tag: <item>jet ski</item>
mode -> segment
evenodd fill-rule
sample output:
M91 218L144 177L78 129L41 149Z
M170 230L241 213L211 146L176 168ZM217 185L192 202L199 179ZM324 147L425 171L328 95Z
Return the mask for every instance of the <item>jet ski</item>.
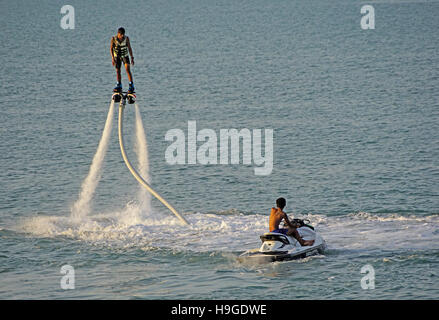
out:
M270 262L279 261L298 259L318 254L323 254L327 247L323 238L315 231L313 227L303 222L303 220L295 219L301 226L296 229L304 240L315 240L312 246L301 246L299 242L293 237L280 233L270 232L262 234L260 237L262 244L259 248L246 251L239 256L239 260L244 261Z

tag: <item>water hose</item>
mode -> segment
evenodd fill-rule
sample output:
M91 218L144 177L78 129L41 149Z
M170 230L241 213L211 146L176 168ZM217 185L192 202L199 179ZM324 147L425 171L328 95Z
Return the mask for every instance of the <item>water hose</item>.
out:
M188 221L179 213L159 194L145 181L133 167L130 162L126 154L124 146L123 133L123 113L125 106L125 100L124 99L120 102L119 109L118 128L119 142L122 156L127 167L131 173L141 185L145 187L148 191L167 207L175 216L181 220L184 224L189 225Z

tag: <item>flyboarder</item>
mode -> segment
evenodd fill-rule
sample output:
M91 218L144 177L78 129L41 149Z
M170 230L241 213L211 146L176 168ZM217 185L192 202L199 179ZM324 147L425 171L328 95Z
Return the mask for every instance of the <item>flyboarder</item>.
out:
M117 35L112 37L111 40L110 51L112 59L112 65L115 66L117 75L117 84L113 91L116 92L122 92L121 73L121 65L123 61L128 76L129 84L128 94L131 94L135 92L133 81L133 77L130 68L130 55L132 64L134 67L134 59L129 37L125 35L125 30L122 26L118 30Z

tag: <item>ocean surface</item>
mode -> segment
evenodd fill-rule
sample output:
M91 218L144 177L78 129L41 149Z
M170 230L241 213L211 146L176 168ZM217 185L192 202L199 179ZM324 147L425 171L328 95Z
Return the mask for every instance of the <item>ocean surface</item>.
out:
M68 1L75 13L74 29L61 29L61 1L1 1L2 53L0 99L0 299L439 299L439 1L268 0L218 1ZM210 129L219 135L220 129L273 129L273 168L270 175L256 175L252 164L170 164L164 156L171 143L164 138L169 130L180 129L187 135L189 121L196 121L197 130ZM292 261L267 264L242 263L237 258L243 251L260 246L259 235L267 231L269 210L280 195L287 199L286 211L293 218L307 218L326 241L329 249L322 255ZM117 105L110 109L111 93L116 81L109 50L110 38L123 25L132 44L136 64L132 67L137 96L138 115L133 105L126 105L124 117L125 146L134 166L149 176L149 183L190 222L189 227L181 223L164 205L144 192L128 170L121 156L117 131ZM362 6L373 5L376 29L362 30ZM366 265L374 267L374 289L363 289L361 269ZM62 289L62 266L74 267L74 289ZM129 86L125 71L121 70L125 90ZM81 198L86 209L78 205Z

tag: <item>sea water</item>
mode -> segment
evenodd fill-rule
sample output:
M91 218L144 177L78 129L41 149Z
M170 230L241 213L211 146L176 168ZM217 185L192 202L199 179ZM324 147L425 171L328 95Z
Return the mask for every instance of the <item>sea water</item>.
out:
M155 2L129 1L115 14L118 1L70 1L75 10L75 29L61 29L61 5L50 1L17 1L0 3L4 34L5 61L2 65L0 171L0 298L19 299L439 299L439 238L439 24L439 1L280 1L185 1ZM134 105L126 106L124 124L126 150L137 169L148 175L152 186L191 223L186 227L154 198L146 210L137 181L131 176L122 159L115 128L109 133L107 150L100 166L101 177L90 200L90 210L79 219L72 219L71 208L78 199L103 133L113 86L116 80L109 53L110 39L121 25L131 40L135 58L133 73L144 136L136 134L136 111ZM172 129L186 130L189 121L197 121L198 129L273 129L273 170L268 176L256 176L252 164L167 164L165 134ZM259 235L268 230L268 216L277 196L287 198L286 210L293 218L307 218L326 241L329 249L323 255L292 261L259 265L240 262L237 258L243 251L260 246ZM75 289L65 291L60 285L62 267L68 265L75 269ZM361 7L367 3L375 8L375 29L363 30ZM374 269L374 289L363 289L361 269L368 264ZM127 88L126 73L122 69L123 85Z

